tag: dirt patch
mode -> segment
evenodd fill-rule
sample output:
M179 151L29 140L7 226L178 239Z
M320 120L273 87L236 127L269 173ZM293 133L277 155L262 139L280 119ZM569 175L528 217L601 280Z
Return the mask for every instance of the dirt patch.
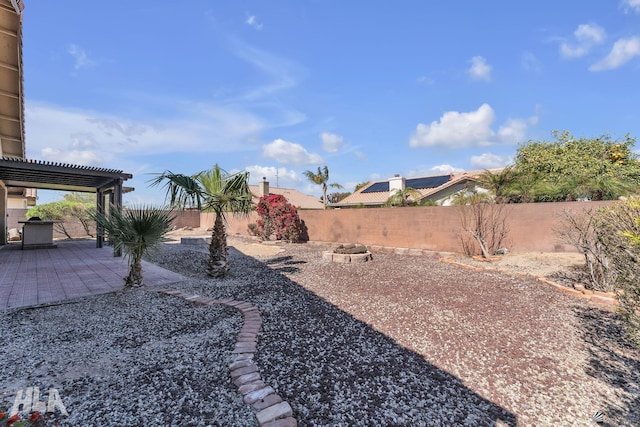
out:
M446 259L480 268L493 268L519 274L529 274L538 277L558 277L565 276L570 277L576 273L574 272L584 265L584 257L578 253L559 253L526 252L522 253L510 253L504 256L497 257L495 260L488 262L480 261L460 255L455 255Z
M249 237L231 235L227 237L227 244L246 255L254 257L259 256L269 256L277 254L283 251L283 248L273 242L262 243ZM167 243L174 244L180 244L182 237L211 237L211 231L203 228L182 228L168 232L165 236L168 240Z

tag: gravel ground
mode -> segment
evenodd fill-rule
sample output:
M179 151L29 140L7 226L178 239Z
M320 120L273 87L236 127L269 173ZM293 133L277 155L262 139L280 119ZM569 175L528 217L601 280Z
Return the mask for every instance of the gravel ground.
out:
M640 352L626 345L619 325L612 314L565 295L537 281L501 273L472 271L426 258L375 253L373 262L358 264L333 264L322 260L322 245L283 245L281 253L250 256L231 250L232 274L221 281L203 276L206 248L167 245L149 258L158 264L190 276L189 280L172 286L197 295L245 300L259 307L263 320L256 356L262 379L290 403L300 426L485 426L498 425L545 426L594 425L590 418L596 410L605 413L605 426L640 426ZM106 426L157 426L256 425L254 413L243 404L228 376L227 368L241 317L231 309L200 306L143 289L77 300L65 305L1 312L0 399L12 401L16 389L34 385L57 388L70 416L59 420L59 425ZM229 244L247 244L232 236Z

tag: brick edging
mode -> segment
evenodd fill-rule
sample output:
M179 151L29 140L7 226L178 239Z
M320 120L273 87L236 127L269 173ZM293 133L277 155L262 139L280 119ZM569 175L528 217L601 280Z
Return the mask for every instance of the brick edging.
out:
M182 298L193 303L210 306L217 305L223 305L237 309L242 313L244 321L235 344L232 361L229 366L230 376L237 389L238 393L242 395L244 403L251 406L256 412L256 417L259 425L263 427L297 427L297 421L292 416L292 409L288 402L284 401L273 388L262 381L258 368L253 359L256 351L257 335L261 327L262 320L258 309L252 304L230 298L216 299L194 295L189 295L179 290L159 289L157 292Z
M443 258L439 261L452 265L476 271L497 271L527 277L532 277L543 283L551 286L563 293L574 296L611 309L617 307L619 304L615 294L588 290L586 289L582 291L563 286L544 277L526 273L518 273L496 267L479 267Z

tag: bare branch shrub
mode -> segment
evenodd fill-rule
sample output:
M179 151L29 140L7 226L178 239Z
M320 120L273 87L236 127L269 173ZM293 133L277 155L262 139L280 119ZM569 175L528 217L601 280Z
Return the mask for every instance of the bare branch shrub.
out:
M463 251L467 256L482 255L483 258L489 258L496 253L497 249L502 248L509 232L507 221L507 207L503 204L497 204L487 201L482 202L460 207L460 222L463 232L460 237Z
M598 238L603 246L604 251L612 262L617 274L615 289L619 302L618 311L625 323L627 330L635 344L640 348L640 198L632 197L627 200L618 202L610 207L602 209L598 214L596 230Z
M588 288L605 292L609 292L613 291L616 277L616 274L606 253L602 242L598 237L596 228L598 211L591 209L585 209L579 213L569 210L564 210L560 215L560 224L555 230L555 234L562 242L573 246L584 256L586 271L588 275L589 283L586 284Z

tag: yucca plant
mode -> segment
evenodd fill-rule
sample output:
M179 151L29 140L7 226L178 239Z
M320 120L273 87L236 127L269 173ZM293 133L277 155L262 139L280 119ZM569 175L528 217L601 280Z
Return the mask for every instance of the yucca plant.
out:
M116 250L122 250L128 259L129 272L125 279L125 288L143 286L142 258L147 251L156 246L164 240L164 235L171 229L174 216L172 211L151 206L140 205L130 209L120 210L112 205L108 214L95 213L91 215L98 225L102 226L109 239L113 243Z

